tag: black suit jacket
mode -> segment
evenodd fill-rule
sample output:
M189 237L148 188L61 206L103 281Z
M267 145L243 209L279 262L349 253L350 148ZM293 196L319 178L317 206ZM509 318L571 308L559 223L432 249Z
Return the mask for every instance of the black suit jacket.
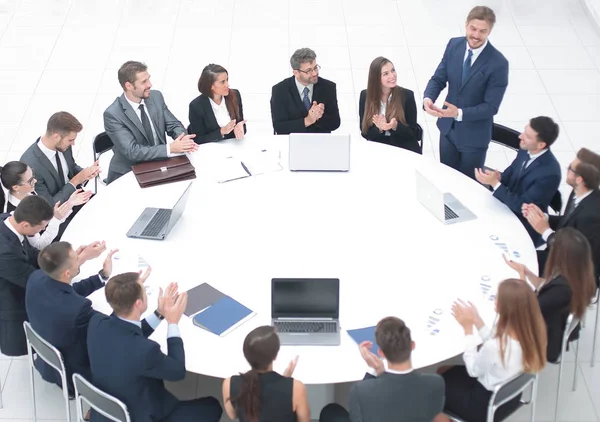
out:
M308 114L308 112L303 104L295 81L295 77L291 76L272 87L271 108L271 112L274 131L277 134L304 133L329 133L337 129L340 125L340 118L337 100L336 84L330 81L320 77L314 87L314 91L312 97L312 101L324 104L325 108L322 118L313 124L307 127L304 124L304 119Z
M0 217L0 351L4 354L10 356L21 356L27 354L26 340L23 327L23 322L28 320L25 305L25 288L30 275L38 268L37 261L39 251L31 246L26 241L24 247L16 235L4 224L9 215L3 213Z
M78 373L90 381L91 375L87 350L87 333L89 321L93 315L97 313L92 307L91 301L85 297L104 286L98 275L93 276L70 285L54 280L39 269L29 277L26 288L25 304L30 323L39 334L62 353L67 374L69 389L72 390L72 373ZM55 383L62 387L59 373L48 365L41 359L36 359L36 367L46 381Z
M190 103L189 108L189 118L190 124L188 128L188 133L196 135L194 141L199 144L233 138L235 137L234 130L224 136L222 136L208 96L201 94ZM230 89L230 94L237 97L239 108L239 117L230 116L231 119L235 119L239 122L244 120L241 96L238 90ZM244 123L244 133L246 133L246 126Z
M178 381L185 377L185 357L182 338L176 337L168 338L168 355L164 355L157 343L147 338L153 331L147 324L142 324L143 329L129 322L119 319L116 315L108 316L97 314L90 319L88 331L88 351L94 385L119 399L125 403L134 422L157 422L165 419L177 406L178 400L165 389L163 380ZM92 421L109 421L100 415L92 412Z
M549 223L552 229L556 231L566 227L571 227L580 231L588 240L590 244L594 263L596 282L600 276L600 192L597 188L579 203L579 204L567 218L563 215L559 216L549 216ZM567 208L574 199L574 193L572 193L568 199ZM554 239L554 233L548 239L548 244L550 247Z
M27 149L23 154L20 160L31 167L37 180L35 187L36 193L48 200L52 206L59 201L62 203L66 202L75 190L74 186L59 179L58 173L51 162L41 150L38 145L39 139ZM83 169L75 163L72 153L72 149L68 148L63 154L67 164L68 168L62 169L69 180Z
M560 275L547 283L538 290L538 299L541 311L547 327L547 336L548 340L547 347L547 360L551 362L556 362L560 356L562 345L562 340L567 319L569 315L572 292L567 280Z
M359 102L359 126L362 135L365 139L403 148L420 154L421 149L418 141L417 130L417 115L416 104L413 91L401 87L403 94L403 107L407 124L406 126L399 122L396 130L390 131L390 136L386 136L385 132L381 132L373 123L365 134L362 130L362 123L365 111L365 106L367 93L366 89L361 91Z

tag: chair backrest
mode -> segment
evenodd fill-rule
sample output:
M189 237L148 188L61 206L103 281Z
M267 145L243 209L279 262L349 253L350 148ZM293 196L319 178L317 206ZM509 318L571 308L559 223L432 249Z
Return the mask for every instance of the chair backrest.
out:
M554 212L559 213L561 212L562 208L562 195L559 189L557 191L551 200L549 206Z
M28 346L37 352L38 357L41 358L52 367L61 373L66 374L63 358L61 352L41 337L31 326L29 322L25 321L23 324L27 340Z
M422 154L423 152L423 142L424 144L423 137L423 129L417 122L416 132L417 130L417 139L419 142L419 153Z
M568 342L570 337L572 333L580 323L580 320L573 315L574 314L569 314L566 324L562 342L562 347L560 359L561 359L566 351Z
M520 148L519 132L515 130L499 124L494 124L493 127L492 137L491 141L516 151Z
M105 131L96 136L93 142L94 159L95 159L102 154L112 149L114 145L112 141Z
M96 411L105 417L115 422L130 422L130 417L126 405L118 399L104 392L93 385L79 374L73 374L73 381L75 392L75 397L79 422L83 422L83 400Z
M536 381L537 374L524 373L520 373L506 381L495 389L490 399L490 406L493 406L494 410L496 409L520 394Z

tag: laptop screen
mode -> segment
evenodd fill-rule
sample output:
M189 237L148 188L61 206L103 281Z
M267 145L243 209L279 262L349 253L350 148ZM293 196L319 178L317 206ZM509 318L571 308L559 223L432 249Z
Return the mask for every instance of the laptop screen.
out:
M185 209L187 202L191 189L192 182L190 182L188 186L173 208L170 217L169 225L167 229L166 234L168 234L178 221L182 215Z
M272 279L272 318L339 318L339 279Z

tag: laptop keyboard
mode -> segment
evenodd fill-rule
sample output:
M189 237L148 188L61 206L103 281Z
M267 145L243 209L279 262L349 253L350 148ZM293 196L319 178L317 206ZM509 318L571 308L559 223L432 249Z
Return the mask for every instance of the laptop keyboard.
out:
M277 331L281 333L337 333L337 323L333 321L321 322L297 321L275 321L274 325Z
M445 215L445 220L449 220L458 218L459 217L451 208L446 205L444 205Z
M166 209L159 209L157 213L153 217L148 224L144 229L141 234L141 236L156 236L162 231L166 224L168 224L172 210Z

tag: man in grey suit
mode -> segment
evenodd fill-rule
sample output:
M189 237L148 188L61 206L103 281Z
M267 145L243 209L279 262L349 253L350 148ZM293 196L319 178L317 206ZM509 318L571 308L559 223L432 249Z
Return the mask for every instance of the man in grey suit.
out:
M150 75L145 64L133 61L128 61L122 65L118 72L118 79L125 92L104 111L104 122L105 130L114 144L114 155L111 161L107 179L108 184L130 171L132 165L144 162L164 159L176 155L197 150L198 146L193 140L195 135L188 135L182 123L170 112L165 103L162 93L156 90L151 90ZM174 141L169 144L166 139L165 131Z
M359 422L443 422L450 420L443 414L445 387L443 378L436 374L426 374L415 372L412 367L411 353L415 346L411 338L410 330L403 321L395 317L386 317L377 324L375 332L375 339L379 349L376 354L370 351L373 345L370 341L362 342L359 347L361 354L372 371L366 375L365 379L355 384L349 393L350 412L336 404L330 404L321 411L320 422L342 422L346 421ZM387 359L387 370L381 359Z
M80 188L82 184L94 178L101 172L97 162L88 168L83 168L76 164L73 157L72 151L77 135L82 129L81 123L70 113L62 111L53 114L48 121L45 134L36 140L23 154L20 160L28 165L33 171L36 180L35 189L36 194L45 198L53 207L57 202L64 203L69 200L72 194ZM79 199L84 203L88 201L91 196L92 192L82 192Z

